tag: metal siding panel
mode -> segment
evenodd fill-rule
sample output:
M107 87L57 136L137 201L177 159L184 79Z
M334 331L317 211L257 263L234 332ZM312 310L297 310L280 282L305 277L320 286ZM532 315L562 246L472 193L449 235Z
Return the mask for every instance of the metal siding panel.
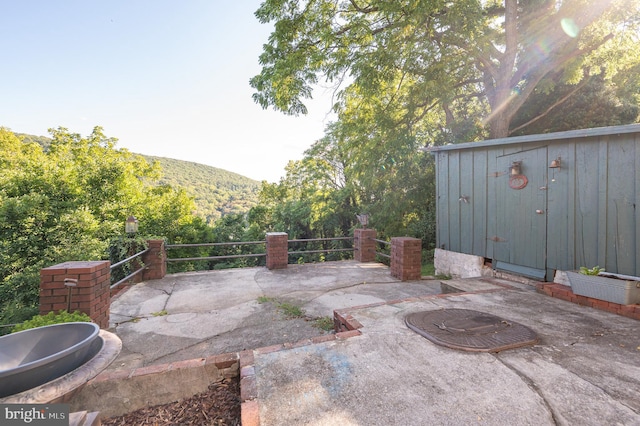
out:
M486 257L491 258L495 258L495 247L497 243L491 240L489 238L497 234L496 224L497 210L497 198L498 178L493 175L498 169L497 160L498 152L495 148L486 150L487 162L487 181L486 229L484 237L486 242Z
M475 198L473 191L473 180L474 160L473 151L464 151L460 153L459 173L460 179L459 185L460 191L458 198L458 209L460 216L460 252L467 254L472 254L473 238L473 229L475 218L473 214L473 205Z
M608 261L609 254L612 249L609 245L609 241L607 237L607 231L608 211L607 200L608 196L607 192L608 188L607 180L608 172L607 168L609 166L607 158L608 154L608 137L600 137L598 147L598 165L597 169L598 183L598 210L597 237L597 259L596 264L606 268ZM594 264L588 264L584 266L590 267Z
M575 186L574 175L571 171L575 161L575 143L560 143L549 146L546 163L547 171L546 175L547 201L547 268L566 270L569 263L573 263L573 245L568 243L574 239L569 234L573 235L572 224L574 220L575 210L574 190ZM561 166L558 170L548 168L552 160L561 158Z
M633 170L634 190L634 203L635 211L634 232L631 233L635 235L635 242L636 246L635 251L635 255L634 276L640 276L640 247L638 247L638 243L640 240L640 205L639 207L640 199L640 134L630 135L630 139L634 141L635 156L635 166Z
M448 201L449 227L449 231L450 237L448 250L460 252L461 248L460 225L460 212L458 202L460 187L460 152L455 152L449 154L449 171L448 175L449 183Z
M622 274L635 274L635 255L636 249L635 232L631 232L635 226L635 150L634 141L622 136L612 136L608 143L607 205L608 209L607 234L608 241L607 246L611 248L608 252L606 268L611 271Z
M438 225L437 232L437 247L449 249L450 245L449 225L448 202L449 196L448 163L449 153L438 153L436 158L437 168L437 221Z
M473 160L474 164L473 171L473 192L471 201L471 205L473 210L473 233L472 254L483 257L487 257L487 209L488 193L487 188L489 171L487 165L487 150L473 150L474 156Z
M548 165L547 160L547 147L544 146L537 149L532 153L534 156L535 173L532 174L529 184L533 185L533 191L535 198L533 207L544 211L542 216L536 215L532 217L532 241L535 243L530 245L530 250L535 258L534 267L545 270L546 273L547 243L547 232L548 192L542 188L547 185L547 170Z
M575 164L568 163L567 167L569 171L573 170L573 176L575 192L574 201L575 235L574 246L575 260L570 269L576 269L580 267L589 265L594 266L598 263L598 240L599 204L598 190L599 172L599 158L597 154L599 149L599 142L592 140L576 144Z

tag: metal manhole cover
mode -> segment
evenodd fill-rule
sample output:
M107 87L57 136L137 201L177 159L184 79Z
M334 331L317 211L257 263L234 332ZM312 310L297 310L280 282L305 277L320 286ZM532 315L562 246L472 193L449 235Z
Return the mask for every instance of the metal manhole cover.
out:
M425 311L410 314L405 317L405 322L409 328L420 334L436 344L455 349L480 352L497 352L509 349L536 344L538 340L537 334L526 326L486 313L463 309L443 309L445 310Z

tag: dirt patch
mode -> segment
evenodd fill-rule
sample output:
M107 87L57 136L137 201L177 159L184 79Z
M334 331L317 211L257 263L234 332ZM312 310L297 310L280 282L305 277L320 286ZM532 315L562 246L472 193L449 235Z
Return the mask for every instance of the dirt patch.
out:
M167 404L140 409L122 416L102 420L102 425L109 426L167 425L228 426L237 426L241 424L240 392L239 377L213 382L206 391L183 400Z

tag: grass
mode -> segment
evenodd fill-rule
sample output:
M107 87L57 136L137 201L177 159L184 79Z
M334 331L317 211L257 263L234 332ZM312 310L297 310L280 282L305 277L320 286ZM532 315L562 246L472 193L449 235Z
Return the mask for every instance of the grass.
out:
M261 304L273 302L275 303L277 308L288 318L301 318L305 316L304 310L300 307L296 305L286 302L278 302L275 298L264 296L260 296L256 299L258 303Z
M291 303L278 301L274 298L265 296L260 296L256 299L259 304L270 303L274 303L277 307L287 319L304 318L310 321L313 321L313 326L324 331L329 332L334 331L334 323L333 318L329 316L316 318L308 317L305 312L301 307Z
M300 307L286 302L278 303L278 307L287 318L301 318L305 316L304 310Z
M435 276L435 267L433 263L426 263L428 264L423 264L421 268L421 275L424 276Z
M334 330L334 322L332 317L326 316L325 317L317 318L314 322L313 326L322 330L329 332Z
M449 280L453 277L447 274L436 274L435 269L435 267L433 263L426 263L428 264L423 264L421 268L421 275L424 276L431 276L435 278L435 279L444 280Z

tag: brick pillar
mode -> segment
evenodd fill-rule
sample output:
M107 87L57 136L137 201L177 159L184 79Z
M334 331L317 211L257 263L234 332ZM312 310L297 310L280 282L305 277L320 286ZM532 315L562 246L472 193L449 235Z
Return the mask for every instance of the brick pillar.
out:
M414 280L419 280L421 277L421 240L416 238L406 237L393 237L391 240L391 275L403 281Z
M371 262L375 261L375 247L376 229L361 229L359 228L354 230L354 259L359 262Z
M142 273L142 280L144 281L164 278L166 274L166 253L164 240L147 240L149 252L142 256L142 261L144 264L146 269Z
M71 301L70 312L79 311L89 315L96 324L105 329L109 327L110 291L110 261L69 261L40 270L40 314L45 314L51 311L67 310L69 290L71 287ZM65 279L75 280L76 286L70 287L65 287Z
M271 232L266 234L266 265L269 270L276 269L282 269L287 268L288 260L288 234L283 232Z

